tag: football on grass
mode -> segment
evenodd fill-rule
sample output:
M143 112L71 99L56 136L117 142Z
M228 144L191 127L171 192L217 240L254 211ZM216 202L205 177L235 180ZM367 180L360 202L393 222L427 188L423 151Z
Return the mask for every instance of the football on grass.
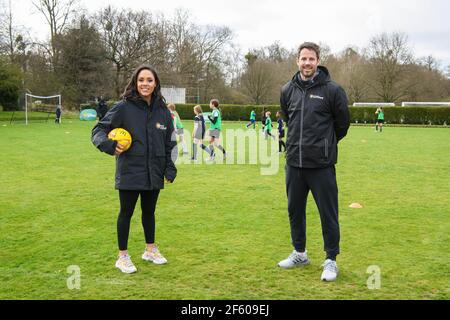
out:
M124 145L124 151L128 150L130 147L132 143L132 138L129 132L126 130L122 128L115 128L109 132L108 137L110 140L114 140L121 144L123 147Z

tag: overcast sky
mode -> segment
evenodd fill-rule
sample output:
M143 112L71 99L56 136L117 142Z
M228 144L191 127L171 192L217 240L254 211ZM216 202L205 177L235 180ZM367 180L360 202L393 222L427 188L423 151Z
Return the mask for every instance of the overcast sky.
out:
M296 48L303 41L323 42L329 45L333 54L350 45L361 48L367 46L370 38L383 32L403 32L408 36L410 45L416 57L431 55L441 61L441 68L450 65L450 0L295 0L176 0L79 0L80 4L91 13L110 5L120 8L145 9L154 12L162 12L167 17L173 16L175 8L185 8L191 13L192 21L201 25L211 24L227 26L233 31L233 40L244 52L250 48L265 46L277 41L289 49ZM48 33L44 18L32 5L32 0L14 0L12 5L15 22L29 28L32 35L40 39L47 39Z

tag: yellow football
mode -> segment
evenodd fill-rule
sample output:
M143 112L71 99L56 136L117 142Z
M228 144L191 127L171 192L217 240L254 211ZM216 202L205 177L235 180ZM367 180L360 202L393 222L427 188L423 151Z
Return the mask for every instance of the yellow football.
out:
M129 132L126 130L122 128L115 128L109 132L108 137L110 140L114 140L121 144L123 147L124 145L124 151L128 150L130 147L132 143L132 138Z

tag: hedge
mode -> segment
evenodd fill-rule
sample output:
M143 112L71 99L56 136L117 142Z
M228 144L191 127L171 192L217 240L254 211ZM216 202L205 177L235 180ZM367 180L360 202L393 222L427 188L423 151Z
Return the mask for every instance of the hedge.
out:
M385 122L393 124L409 124L432 125L450 125L450 107L436 107L430 106L408 107L401 107L397 106L395 107L383 107L385 114ZM376 119L375 110L376 112L376 107L349 107L351 115L351 123L374 123Z
M255 110L256 114L256 121L260 120L263 108L267 111L271 111L272 119L274 119L276 112L280 110L279 106L273 105L258 106L248 105L226 105L224 104L219 106L223 120L236 121L248 121L252 110ZM196 104L176 104L176 110L182 119L194 119L194 114L193 109ZM213 111L209 108L209 104L200 104L202 108L203 112L209 112Z
M413 107L404 107L397 106L393 107L383 107L385 114L385 122L388 124L409 124L432 125L450 125L450 107L421 106ZM259 122L261 115L263 109L271 111L272 119L275 119L276 112L280 110L279 105L241 105L221 104L220 108L223 120L236 121L248 121L251 110L255 110ZM377 120L375 115L376 107L366 106L349 106L350 114L352 123L373 123ZM176 109L182 119L194 119L193 107L197 104L177 104ZM96 105L92 103L80 104L80 111L87 108L96 108ZM209 104L200 104L204 112L210 112ZM107 101L108 107L110 108L116 103L113 101Z
M444 125L450 125L450 107L440 107L422 106L420 107L384 107L385 117L386 123L399 124ZM281 108L277 105L255 106L249 105L220 105L222 115L222 119L226 120L243 121L248 121L251 110L255 110L257 114L257 121L261 118L263 107L271 112L273 120L276 113ZM350 114L350 121L353 123L374 123L376 119L375 111L377 107L357 107L349 106ZM182 119L191 119L194 117L193 110L194 104L178 104L176 108ZM211 111L209 105L201 105L204 112Z

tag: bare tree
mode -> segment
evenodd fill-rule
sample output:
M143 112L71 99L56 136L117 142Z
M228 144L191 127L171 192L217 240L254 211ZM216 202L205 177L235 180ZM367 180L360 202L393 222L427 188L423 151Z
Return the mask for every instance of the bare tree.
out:
M7 34L6 29L7 31L7 9L4 0L0 0L0 53L2 53L3 54L6 50L7 52Z
M417 81L406 81L407 79L414 80L408 76L409 69L407 67L413 63L413 56L408 45L407 35L400 33L396 33L388 34L384 33L371 39L368 49L368 57L371 63L373 79L369 79L368 83L374 91L376 97L384 102L399 102L412 88L418 84Z
M50 28L50 47L49 52L51 55L51 60L54 69L58 62L57 38L63 31L67 26L70 20L71 15L75 12L75 7L78 0L38 0L32 2L37 9L45 18Z
M421 57L418 61L418 64L421 65L425 66L429 71L432 71L439 70L440 66L440 62L433 56L431 55L429 55L425 57Z
M189 11L180 9L175 12L175 16L170 26L170 48L168 56L170 60L171 72L170 82L175 85L179 85L195 89L196 102L206 99L214 92L216 94L217 88L223 86L225 77L223 73L227 66L226 48L231 42L232 34L230 29L226 27L214 26L200 26L191 22L189 18Z
M367 84L364 80L367 76L367 62L362 54L360 54L356 48L348 47L337 57L337 65L338 71L332 74L333 79L342 85L345 89L351 104L354 102L363 101L367 99L369 89Z
M320 48L320 64L325 66L329 66L331 65L329 64L334 62L329 60L333 60L335 58L331 51L331 49L328 44L327 44L324 42L319 42L318 44Z
M102 40L107 51L107 59L112 62L115 67L115 92L118 98L122 92L125 80L135 67L141 63L150 62L154 56L162 55L160 51L155 52L155 47L152 45L156 42L157 35L153 28L154 25L151 14L145 11L135 12L129 9L125 11L120 11L109 6L98 14L97 19L99 22L99 28Z
M199 57L195 54L196 36L198 32L197 27L189 21L189 12L185 10L177 9L173 21L170 25L170 51L169 58L172 66L171 71L173 75L172 81L176 84L180 84L184 79L188 79L191 81L195 81L200 77L195 75L197 70L199 69Z
M254 60L256 57L261 60L265 60L275 62L281 62L285 61L291 57L292 53L287 50L286 48L282 47L279 41L275 41L275 42L267 46L256 48L251 49L248 55L252 55Z
M13 17L12 19L11 1L9 0L8 5L4 2L0 2L0 53L5 54L12 55L14 49L13 28L12 23Z
M279 98L280 90L283 85L292 78L293 74L298 71L296 64L296 53L294 49L290 51L282 47L276 42L271 45L251 50L245 55L246 63L245 69L240 80L241 85L243 89L242 93L246 94L250 99L252 103L260 104L267 103L279 103Z
M290 53L286 48L282 47L280 42L278 41L277 41L272 44L266 47L268 59L277 62L282 62L289 58L290 54Z
M238 88L240 85L240 79L244 71L245 58L244 59L240 48L232 44L229 49L225 54L224 66L225 76L225 80L228 85L232 88Z
M450 64L448 65L447 66L444 72L445 76L449 79L450 79Z
M273 85L273 63L265 60L259 59L253 54L247 54L246 57L248 64L247 69L245 73L242 78L242 83L247 93L251 99L255 104L259 105L266 102L269 96L269 93Z
M157 68L162 81L170 78L171 74L171 61L169 57L171 50L171 35L170 37L171 26L170 22L161 14L159 14L154 17L154 23L152 27L153 31L153 42L151 45L150 56L146 58L148 62Z
M222 69L225 69L225 60L223 48L226 45L231 41L232 35L231 31L228 27L206 26L203 30L198 33L196 38L198 39L195 50L198 58L199 67L196 71L197 79L202 80L203 96L207 97L215 82L223 79Z
M11 62L16 62L17 55L19 51L25 51L26 44L23 36L18 32L18 28L14 24L13 14L12 11L11 0L8 0L8 4L4 3L0 3L0 53L3 53L9 56Z

